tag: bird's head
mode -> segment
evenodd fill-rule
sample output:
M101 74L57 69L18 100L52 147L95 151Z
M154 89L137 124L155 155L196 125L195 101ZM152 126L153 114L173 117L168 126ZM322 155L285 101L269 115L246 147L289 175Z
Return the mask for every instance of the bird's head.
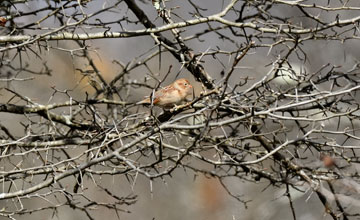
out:
M174 82L174 88L178 89L185 92L187 94L191 94L192 92L193 87L192 86L188 80L183 78L181 79L179 79Z

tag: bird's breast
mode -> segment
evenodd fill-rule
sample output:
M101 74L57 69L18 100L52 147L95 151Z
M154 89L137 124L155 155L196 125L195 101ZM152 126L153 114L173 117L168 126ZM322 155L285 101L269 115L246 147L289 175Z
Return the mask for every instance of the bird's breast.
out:
M180 92L177 90L173 90L164 94L159 100L158 104L161 105L172 105L180 103L182 101L182 97Z

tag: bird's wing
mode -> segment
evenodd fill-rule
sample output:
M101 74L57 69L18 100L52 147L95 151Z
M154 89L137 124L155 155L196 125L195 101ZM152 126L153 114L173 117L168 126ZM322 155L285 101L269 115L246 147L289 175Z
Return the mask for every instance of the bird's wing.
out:
M161 100L162 99L167 97L171 93L175 90L176 90L173 86L169 85L159 90L154 93L153 98L151 95L146 98L143 100L137 103L138 104L151 104L151 96L153 99L153 103L154 105L158 104Z
M170 85L168 86L167 86L161 89L156 92L155 91L154 97L153 104L158 104L161 100L162 99L167 99L167 97L169 97L173 92L173 91L177 90L171 85Z

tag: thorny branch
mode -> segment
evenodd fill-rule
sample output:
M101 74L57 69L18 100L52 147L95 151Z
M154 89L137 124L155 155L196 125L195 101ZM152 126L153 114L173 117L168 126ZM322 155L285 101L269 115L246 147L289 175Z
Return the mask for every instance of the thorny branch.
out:
M15 219L23 215L50 210L60 211L61 206L81 211L88 219L94 219L92 213L98 206L116 212L131 212L123 206L133 205L137 198L134 194L122 196L112 188L102 185L101 178L124 178L134 187L139 174L152 181L172 176L177 168L218 178L228 194L246 206L251 202L245 195L235 196L224 180L231 178L254 183L268 183L275 188L285 188L293 219L299 217L292 192L303 187L314 193L331 219L352 219L360 215L358 209L354 209L345 201L357 198L360 181L357 169L359 162L359 93L360 87L358 55L349 48L343 52L354 60L337 62L338 56L313 54L313 48L321 44L323 49L333 42L355 48L359 39L360 16L356 14L360 9L357 1L311 1L307 0L287 1L278 0L222 1L223 5L210 13L211 6L203 6L201 1L151 1L143 3L134 0L108 1L102 5L95 1L0 1L0 81L1 85L0 120L0 180L1 186L0 201L9 204L0 210L0 216ZM178 64L178 72L168 72L173 79L188 72L192 82L198 81L193 100L168 110L150 109L135 104L138 100L135 94L156 89L164 77L153 68L156 62L162 67L169 60ZM131 38L146 42L146 48L134 48L138 56L131 57L132 53L113 62L120 70L109 78L93 57L99 50L93 45L97 40L109 38L125 41ZM58 51L68 54L72 61L78 81L75 87L63 89L59 81L47 86L51 91L44 100L39 88L37 97L31 97L26 83L43 84L42 77L51 78L60 73L48 64L47 56ZM90 182L112 201L102 202L88 195ZM29 209L25 202L41 198L45 203ZM356 195L342 195L338 185L344 185ZM90 89L85 91L81 87L85 81ZM6 122L8 117L14 117L10 124ZM73 187L67 186L70 180Z

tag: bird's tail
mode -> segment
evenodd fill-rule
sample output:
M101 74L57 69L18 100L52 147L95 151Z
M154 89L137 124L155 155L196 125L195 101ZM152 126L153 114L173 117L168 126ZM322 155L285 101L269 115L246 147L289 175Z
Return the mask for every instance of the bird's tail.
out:
M148 98L146 99L145 99L136 103L137 105L146 104L151 104L150 99Z

